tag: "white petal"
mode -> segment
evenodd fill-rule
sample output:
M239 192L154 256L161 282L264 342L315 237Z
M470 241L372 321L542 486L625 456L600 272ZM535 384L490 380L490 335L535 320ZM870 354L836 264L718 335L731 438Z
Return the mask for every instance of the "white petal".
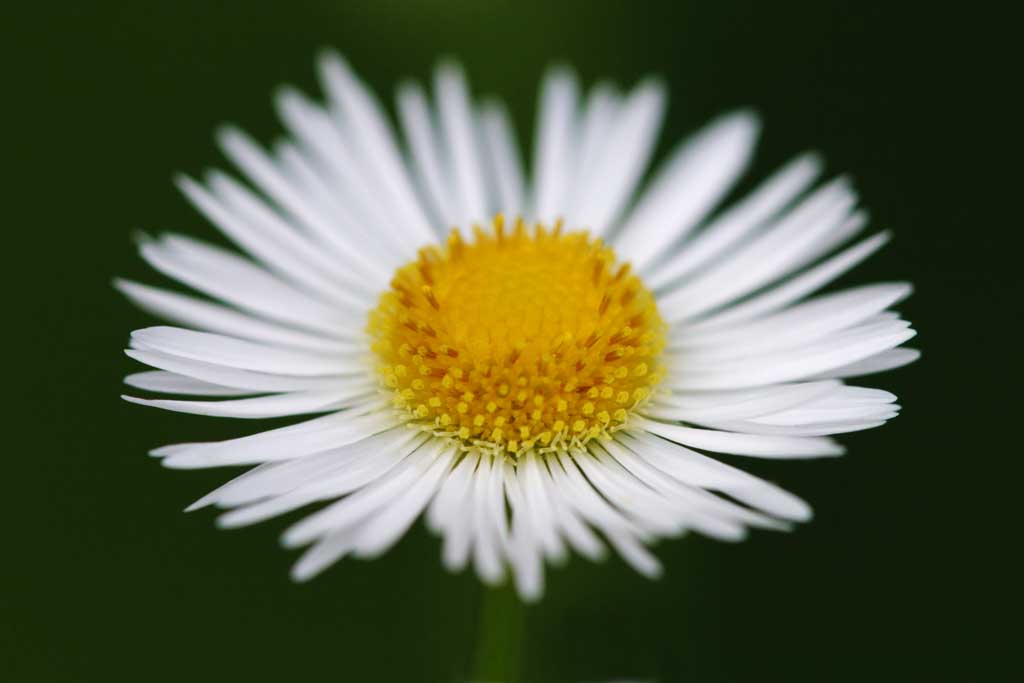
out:
M854 377L877 373L904 366L917 360L921 354L920 350L908 348L897 348L888 350L849 364L823 372L814 377Z
M460 209L454 190L449 181L450 170L446 158L439 149L439 135L426 98L421 87L413 82L400 85L397 94L397 108L412 157L412 163L422 194L427 197L437 216L439 237L447 228L457 226L460 219Z
M354 435L350 429L347 438L340 438L336 431L334 438L326 448L314 448L309 452L303 452L291 459L267 461L233 479L189 506L189 511L212 504L222 508L233 508L284 495L296 489L319 481L324 477L350 466L355 462L378 455L382 450L389 450L399 446L410 438L410 430L392 426L376 433L359 432ZM310 433L308 426L307 431L299 434L298 445L304 450L309 448L308 440L302 436ZM306 425L323 421L334 416L307 421Z
M411 240L429 243L435 236L428 220L412 189L411 183L397 148L390 125L376 100L366 87L359 82L347 64L336 52L323 54L320 60L321 77L326 91L337 107L336 116L341 119L348 138L357 149L358 156L364 167L374 178L379 200L392 206L398 218L396 229L402 230Z
M486 155L496 199L496 210L511 218L525 213L525 183L518 145L512 125L505 108L500 102L492 101L485 105L480 114L482 136L486 143Z
M322 412L340 407L342 401L336 392L295 392L293 393L220 401L199 401L156 399L145 399L129 396L121 396L127 401L141 405L157 407L167 410L204 415L252 419L287 416L317 412Z
M274 475L275 485L278 481L276 475L283 465L279 462L267 462L252 468L234 478L190 504L183 511L190 512L219 503L220 498L224 493L244 484L248 480L260 477L269 473ZM271 494L260 494L255 495L251 500L256 500Z
M306 228L354 269L366 274L376 288L387 283L390 273L362 256L357 246L345 238L337 222L330 220L305 198L296 187L250 137L237 128L226 127L220 130L216 136L225 155L248 175L256 185L285 210L298 223Z
M572 177L578 150L575 127L578 92L578 86L575 74L563 67L549 71L542 84L538 110L533 159L531 218L550 223L563 216L568 206Z
M365 558L373 558L384 552L404 534L423 510L438 489L454 458L455 449L446 448L433 462L423 476L400 497L384 508L372 519L367 521L358 532L355 542L354 555Z
M752 421L728 421L705 424L709 427L729 431L740 431L747 434L756 435L780 435L796 437L811 437L828 436L872 429L882 425L889 419L896 416L897 411L889 411L875 419L854 420L796 425L770 425Z
M128 349L126 355L148 365L216 385L245 390L251 393L263 393L301 391L330 392L340 395L364 393L378 384L370 377L319 376L315 377L262 373L193 360L155 351Z
M754 291L796 270L830 233L843 225L855 201L855 196L845 182L840 180L823 188L781 218L775 226L714 267L704 272L672 293L660 298L659 305L667 321L689 320Z
M885 320L877 317L884 309L909 295L911 291L910 285L902 283L869 286L841 292L810 301L772 316L728 328L706 336L682 326L671 344L674 348L666 355L695 368L737 360L747 359L769 353L777 353L796 348L806 348L810 343L825 339L855 327Z
M358 193L358 184L349 182L334 169L335 164L324 163L309 147L312 143L307 143L305 148L286 140L280 140L274 146L274 158L282 173L306 202L334 228L329 239L336 244L335 248L321 248L325 259L334 263L335 272L340 259L346 264L346 280L367 278L359 288L377 291L387 286L396 264L406 258L408 247L395 244L398 237L361 215L360 198L351 196ZM321 156L327 156L331 152L320 150ZM323 126L330 125L328 121L320 121ZM339 250L345 255L337 256Z
M832 423L864 418L889 419L896 397L889 392L841 385L838 381L827 381L788 384L726 392L705 392L657 397L651 404L642 407L641 414L662 420L695 423L733 431L758 432L756 424L808 424L809 420L800 416L812 416L817 412L824 414L814 421Z
M666 380L666 387L682 390L716 390L758 386L804 379L816 376L823 372L855 362L900 345L917 334L902 321L884 321L880 323L862 325L800 347L735 360L693 365L670 374Z
M723 212L667 259L659 261L652 266L650 274L645 275L645 280L651 289L662 289L704 266L770 220L782 209L802 193L821 172L822 162L816 154L806 154L796 158L759 185L753 192Z
M152 454L164 457L163 465L172 468L189 469L260 463L295 459L362 440L392 428L398 423L394 416L386 412L374 412L368 416L354 409L282 428L222 442L190 444L163 447L155 450Z
M584 176L590 174L596 164L602 157L622 104L623 98L614 86L608 83L599 83L591 89L583 106L579 124L579 149L574 161L575 165L574 173L577 179L570 191L569 211L567 218L570 226L576 225L573 219L581 206L580 200L586 189L586 183L580 182Z
M381 199L371 177L362 167L351 137L329 113L293 88L282 88L277 95L276 102L279 115L298 143L277 145L277 162L268 158L252 141L235 142L250 156L258 156L287 186L292 198L273 196L297 223L301 224L347 258L374 270L393 268L395 260L407 260L414 252L414 239L397 224L400 220Z
M437 102L442 132L450 156L452 179L455 189L454 195L460 208L458 224L466 226L489 219L492 214L483 181L483 167L480 153L478 135L464 75L461 69L453 63L442 63L435 73L435 83Z
M522 497L521 504L513 508L516 515L522 515L529 525L533 536L540 544L546 557L555 564L564 562L567 558L567 550L554 522L553 511L547 499L540 472L541 466L535 453L531 449L517 464L517 478Z
M568 212L569 227L584 227L593 230L595 235L608 235L631 196L648 164L660 127L666 100L664 89L660 83L649 81L637 86L618 110L596 158L586 167L579 167L578 187ZM618 241L623 247L632 242Z
M601 442L601 447L631 474L672 503L676 514L685 526L708 536L725 541L737 541L745 539L747 534L746 527L751 526L780 530L788 530L788 525L758 512L752 511L702 489L679 481L650 465L640 457L628 446L629 442L612 439Z
M567 502L583 516L588 522L607 536L614 534L623 534L644 538L648 537L643 530L626 515L626 511L619 511L607 502L583 476L574 460L564 453L558 453L550 464L550 470Z
M751 424L786 426L796 426L859 420L877 420L888 419L899 410L899 406L892 403L876 403L866 402L846 403L820 401L762 416L746 421Z
M703 358L718 359L753 355L803 344L863 322L911 294L912 288L908 283L873 284L819 297L770 316L724 328L720 326L705 330L682 327L671 343L684 356L695 353Z
M308 267L314 265L322 276L318 281L334 296L339 290L346 292L360 303L374 297L381 285L380 278L382 271L377 265L360 257L369 245L361 240L348 250L352 257L345 260L345 269L338 269L339 258L329 249L325 249L321 240L287 220L264 200L237 180L214 169L207 176L211 189L232 212L252 230L257 227L274 241L294 252L297 258ZM274 147L282 170L301 191L309 193L323 192L329 196L338 196L333 188L320 188L324 180L312 167L312 163L305 158L297 146L287 142L282 142Z
M835 392L841 385L834 381L821 381L778 385L739 390L660 395L656 395L650 404L641 407L641 413L655 418L679 421L698 422L709 420L726 420L749 419L783 410L809 402Z
M202 396L237 396L249 394L255 392L231 387L226 387L184 376L172 372L158 371L146 371L125 376L124 382L130 386L152 392L163 393Z
M510 562L513 568L513 576L517 591L524 601L531 602L538 600L544 592L544 581L542 548L533 534L532 525L525 515L523 498L516 471L510 462L506 461L503 466L503 474L505 489L512 512L512 533L508 548Z
M310 580L350 552L353 546L355 528L344 528L322 539L308 550L293 567L290 573L291 578L295 581L302 582Z
M593 487L618 508L653 534L663 536L677 536L685 532L685 527L672 512L672 506L616 463L599 461L593 451L576 450L572 452L573 461L577 464Z
M339 304L328 305L295 288L234 253L179 235L164 235L158 240L143 240L140 246L140 253L149 264L162 273L212 297L267 318L331 336L336 336L336 330L345 330L346 324L362 317L363 311Z
M358 279L344 284L324 273L325 268L323 250L313 245L298 234L249 191L228 176L212 171L208 178L212 192L186 176L178 176L177 181L179 188L200 211L227 236L270 269L328 302L340 300L351 306L364 306L372 302L369 290L360 291ZM339 272L334 261L327 272Z
M319 536L331 533L339 528L355 525L375 510L387 504L395 494L404 490L418 475L417 465L429 463L432 458L430 448L423 445L430 441L429 435L411 430L395 430L398 432L385 443L375 437L378 442L374 447L362 447L356 457L348 458L344 464L325 473L319 473L316 478L271 502L280 509L289 510L316 500L325 500L352 493L293 525L282 535L282 543L289 548L307 544ZM258 503L244 510L250 510L264 504ZM415 457L423 455L423 462ZM245 523L240 517L235 521Z
M570 546L580 554L594 561L601 561L606 555L605 547L597 536L582 519L571 499L560 486L557 475L563 468L550 457L540 466L541 480L544 486L546 497L552 509L554 521Z
M443 531L442 562L446 569L453 572L463 569L469 561L472 548L472 534L475 521L473 513L473 488L477 478L477 470L481 459L479 454L472 453L465 456L468 461L468 476L463 487L461 479L458 483L458 487L447 497L452 507L452 514L446 519ZM446 494L447 482L439 495Z
M783 308L822 287L857 265L884 245L890 239L890 233L882 232L865 239L801 274L774 288L693 324L694 329L706 329L715 328L754 318Z
M687 141L665 162L629 216L614 243L620 259L631 262L638 272L642 272L671 246L693 229L732 186L749 162L760 125L755 115L749 112L740 112L719 119Z
M841 407L866 403L894 403L897 399L896 395L888 391L872 388L843 385L839 391L821 398L814 403L818 407Z
M664 515L672 518L682 532L696 530L721 540L739 540L745 533L743 526L729 521L710 518L696 506L692 495L698 490L672 480L637 458L618 441L610 440L591 446L591 451L602 466L608 468L612 466L626 473L644 487L643 496L656 497L665 509ZM722 522L721 526L715 522Z
M663 439L646 432L637 430L628 432L629 438L635 439L636 443L630 447L647 462L679 480L695 486L721 491L746 504L781 518L794 521L808 521L812 515L810 507L806 502L772 484L733 467L668 440Z
M229 528L253 524L300 508L315 502L335 499L351 493L342 500L306 518L300 525L322 515L325 520L320 532L293 543L287 533L285 544L291 546L304 544L319 536L353 524L370 514L411 485L419 473L415 467L417 459L408 457L421 446L426 438L411 431L400 435L385 450L366 452L340 459L337 466L278 496L244 506L223 514L218 520L218 526Z
M293 347L322 352L336 351L340 345L338 340L300 331L262 320L217 304L168 290L116 278L114 286L137 305L154 314L175 322L204 331L226 334L240 338L269 343L276 346Z
M709 451L756 457L777 458L804 458L842 455L843 448L830 439L815 437L764 436L699 429L667 424L642 418L636 418L639 427L651 433L677 443Z
M504 577L504 568L502 560L498 531L494 524L495 518L491 511L493 502L497 500L503 501L501 464L490 457L481 459L479 469L474 478L472 515L474 519L473 530L473 562L478 575L483 582L492 585L498 584ZM504 515L504 505L501 511Z
M466 455L460 459L458 463L445 479L444 483L438 494L432 501L426 515L427 526L436 533L442 533L461 509L462 503L467 496L472 480L472 475L478 461L476 457Z
M613 535L609 537L609 541L624 560L636 571L645 577L652 580L659 579L663 572L662 566L655 556L633 537L625 535Z
M564 453L559 453L557 467L552 463L551 471L564 489L567 502L571 503L589 523L593 525L603 533L613 548L632 566L639 572L651 578L655 578L660 575L661 567L657 560L643 547L643 541L650 539L650 535L622 513L610 505L583 476L573 459Z
M332 354L293 349L286 349L215 334L164 326L157 326L134 331L131 336L133 348L153 350L189 359L230 367L269 373L308 376L361 374L370 377L369 366L363 361L354 357L353 352Z
M819 240L803 252L792 267L793 272L815 262L821 257L832 252L836 248L845 243L858 234L868 225L870 218L869 213L861 208L849 214L839 227L828 232Z

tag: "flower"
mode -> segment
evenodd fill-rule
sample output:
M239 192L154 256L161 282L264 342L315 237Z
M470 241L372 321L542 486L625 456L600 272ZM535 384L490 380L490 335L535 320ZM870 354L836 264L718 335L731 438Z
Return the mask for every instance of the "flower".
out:
M216 170L201 181L181 176L177 186L204 216L244 253L179 235L141 238L140 252L150 265L203 297L121 280L116 286L140 307L179 324L132 332L128 356L156 369L125 378L133 388L187 399L124 397L131 402L182 412L241 418L324 415L254 435L213 443L181 443L152 451L171 469L255 465L187 508L224 507L219 526L236 528L317 503L325 504L285 531L286 547L311 546L292 569L295 580L309 579L343 556L373 557L389 549L420 516L443 538L442 563L453 571L471 565L487 584L511 577L524 600L543 594L543 565L563 561L570 550L600 560L610 547L643 575L658 576L661 565L647 547L655 540L694 531L724 540L741 540L750 528L785 529L812 516L808 504L777 486L710 457L705 452L764 458L816 458L843 453L830 435L876 427L899 410L889 392L847 385L844 379L904 365L919 354L899 346L915 334L890 307L911 293L908 283L870 285L804 299L881 248L887 232L846 245L868 222L847 179L815 184L823 166L814 154L799 156L728 208L716 208L749 162L760 125L751 111L722 116L675 149L639 192L666 105L662 85L646 80L626 94L603 82L583 96L573 72L554 68L542 83L531 182L525 181L509 116L498 102L474 103L459 67L446 63L436 70L434 105L416 83L398 88L401 144L378 103L339 56L328 53L319 63L328 102L321 107L290 87L275 99L290 136L268 152L235 127L221 130L218 142L252 187Z

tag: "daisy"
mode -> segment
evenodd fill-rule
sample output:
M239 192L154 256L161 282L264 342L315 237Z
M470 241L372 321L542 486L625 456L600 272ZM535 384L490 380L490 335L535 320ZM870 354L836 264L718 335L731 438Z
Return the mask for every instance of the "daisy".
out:
M758 117L746 110L720 117L677 147L643 183L667 101L661 83L646 80L626 93L604 82L584 93L571 70L553 69L542 82L531 173L524 173L512 125L500 102L472 100L461 69L449 62L436 69L432 99L415 83L397 89L398 130L339 55L327 54L318 63L327 103L323 105L288 87L275 100L289 136L267 149L234 127L219 131L219 145L244 176L244 182L219 171L176 181L183 194L239 251L176 234L140 239L140 254L154 269L194 290L191 294L122 280L116 286L137 305L176 324L136 330L126 354L154 369L125 378L135 389L184 398L125 398L135 403L186 413L241 418L317 415L284 427L226 441L168 445L152 451L170 469L254 466L187 508L219 507L221 527L238 527L316 505L282 535L286 547L307 547L291 574L305 581L346 555L371 558L388 550L420 516L443 540L442 563L453 572L469 566L489 585L510 579L526 601L542 596L545 563L562 563L571 551L598 561L611 549L647 577L662 572L650 544L693 531L727 541L741 540L750 528L785 529L812 516L804 500L707 454L764 458L818 458L844 452L831 435L877 427L898 414L892 393L846 384L845 379L905 365L919 354L899 346L915 334L890 308L911 292L908 283L875 284L807 298L883 246L887 232L851 242L868 222L847 179L819 182L823 164L814 154L800 155L729 207L718 207L749 162L759 129Z

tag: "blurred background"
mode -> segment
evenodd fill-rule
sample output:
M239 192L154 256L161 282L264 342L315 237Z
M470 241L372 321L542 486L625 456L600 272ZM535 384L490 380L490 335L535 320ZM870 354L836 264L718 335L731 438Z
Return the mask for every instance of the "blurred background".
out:
M896 241L836 286L900 279L916 282L918 293L901 307L920 332L922 362L866 382L898 393L905 413L883 429L844 437L850 456L823 462L736 462L812 501L817 519L789 535L762 533L735 547L691 537L658 545L667 575L650 583L613 558L598 566L577 558L550 573L547 598L527 611L522 673L527 682L596 681L627 677L663 681L984 681L1013 679L993 627L1007 598L998 580L1008 569L992 521L1010 514L1011 499L994 494L1013 452L1007 406L1019 403L1019 338L1007 333L1020 322L1019 215L995 212L997 170L980 158L993 147L1002 90L990 90L989 33L933 4L840 2L472 2L461 0L390 2L265 2L178 0L171 2L22 3L6 9L5 147L13 156L6 191L5 305L18 316L6 332L16 405L8 411L3 486L5 552L0 567L0 680L77 682L231 680L458 681L472 659L481 590L474 578L442 571L437 540L419 526L386 557L372 563L347 560L309 585L293 585L286 573L295 556L278 548L277 536L293 517L237 532L217 531L208 511L185 515L181 508L225 479L224 471L167 472L145 452L163 443L227 438L267 426L159 412L120 402L122 376L137 369L121 352L130 330L154 323L110 288L115 274L157 283L133 252L131 232L171 229L211 239L214 233L172 188L171 174L226 165L211 141L215 125L234 121L267 142L281 133L269 100L275 86L290 82L315 93L313 55L321 46L336 46L386 102L404 76L426 79L439 56L463 61L476 94L499 94L509 103L522 142L532 132L537 82L548 64L574 64L586 84L608 77L625 86L652 72L666 79L672 96L659 153L710 117L740 105L761 110L766 126L752 180L808 147L824 152L831 172L852 174L876 227L895 230Z

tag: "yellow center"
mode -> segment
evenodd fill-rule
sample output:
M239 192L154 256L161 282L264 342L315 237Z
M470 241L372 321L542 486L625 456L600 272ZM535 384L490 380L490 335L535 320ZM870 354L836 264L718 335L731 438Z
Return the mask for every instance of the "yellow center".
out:
M645 400L663 373L657 359L664 345L665 328L652 295L626 264L617 265L612 250L585 232L562 233L560 224L551 229L539 224L529 231L520 219L509 235L500 215L487 230L474 227L474 240L467 243L456 229L444 247L422 248L418 259L400 268L368 321L383 384L393 392L395 406L409 412L414 423L441 436L459 439L465 446L520 453L530 449L558 449L585 442L624 426L632 409Z

